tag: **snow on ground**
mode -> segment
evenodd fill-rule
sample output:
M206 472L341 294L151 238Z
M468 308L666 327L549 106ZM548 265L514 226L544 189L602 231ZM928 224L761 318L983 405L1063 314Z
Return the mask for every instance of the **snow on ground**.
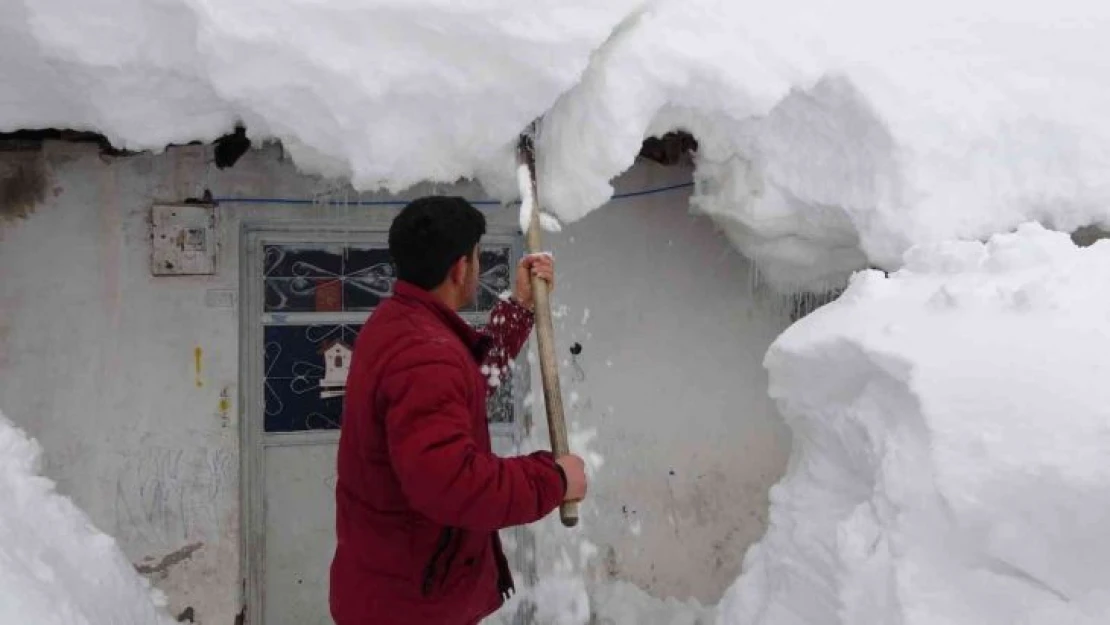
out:
M721 602L721 625L935 624L982 625L1105 623L1110 610L1110 543L1103 537L1110 522L1110 385L1106 384L1110 346L1110 240L1078 249L1067 236L1030 224L1013 233L996 236L987 243L945 243L913 250L902 270L887 277L874 271L858 274L842 297L788 329L768 351L771 392L793 432L795 445L787 475L771 492L770 530L746 557L743 575Z
M161 608L162 596L137 574L114 540L94 527L88 518L71 500L56 493L52 482L40 475L41 447L0 414L0 538L0 625L167 625L174 622Z
M159 149L169 142L216 138L242 118L253 137L280 137L302 168L352 177L356 187L401 189L423 179L449 181L475 175L503 200L517 196L512 150L518 132L545 114L539 152L541 202L565 220L577 219L605 202L612 178L629 167L644 136L683 126L700 139L695 208L713 216L778 289L822 289L869 265L894 269L909 246L955 238L981 238L1034 218L1064 230L1110 220L1110 116L1109 4L1100 0L944 0L909 4L879 0L748 2L733 0L564 0L453 2L449 0L210 1L206 0L15 0L0 4L0 84L17 86L0 99L0 130L54 126L100 130L122 147Z
M601 624L664 625L709 625L712 621L712 609L701 606L696 600L681 601L671 598L663 600L653 597L634 585L623 582L615 582L601 587L594 597L595 605L596 622Z

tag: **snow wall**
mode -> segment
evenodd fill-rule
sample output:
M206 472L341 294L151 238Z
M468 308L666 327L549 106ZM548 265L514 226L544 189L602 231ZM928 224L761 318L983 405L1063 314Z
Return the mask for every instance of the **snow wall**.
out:
M140 577L112 538L99 531L72 501L54 491L54 483L40 475L42 448L0 412L0 493L4 499L0 511L0 623L7 625L37 624L42 625L168 625L174 622L163 609L164 595L151 589L148 581Z
M935 624L972 625L1104 623L1110 610L1110 545L1103 537L1110 518L1110 467L1105 460L1110 444L1110 385L1105 384L1110 350L1110 240L1078 249L1066 235L1030 224L982 243L945 243L912 250L901 270L887 277L875 270L858 274L842 297L791 327L772 346L767 356L771 392L793 432L795 445L787 475L771 492L770 531L746 556L745 573L721 603L721 625Z
M395 1L265 2L21 0L0 5L1 84L16 85L0 104L0 129L71 127L101 131L120 147L162 149L167 143L214 139L242 120L254 138L278 137L303 169L350 177L357 188L399 191L419 181L478 177L487 190L506 200L514 198L513 149L517 136L534 118L544 117L539 145L541 201L564 220L576 220L609 199L612 179L630 167L643 137L676 128L690 129L700 141L695 206L716 219L740 248L780 290L838 287L852 271L871 266L892 270L911 245L960 238L981 238L1033 219L1064 230L1107 221L1110 199L1110 117L1109 54L1110 4L1096 0L1023 1L943 0L909 6L877 0L761 2L726 0L494 1L460 4L446 0Z

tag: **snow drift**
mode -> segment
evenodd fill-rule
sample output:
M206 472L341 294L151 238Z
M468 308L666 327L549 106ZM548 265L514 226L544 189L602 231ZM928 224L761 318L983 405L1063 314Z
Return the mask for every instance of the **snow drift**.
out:
M770 531L747 555L744 574L722 601L720 622L731 625L927 624L982 625L1104 623L1110 610L1110 543L1103 538L1110 521L1110 385L1106 384L1110 346L1110 240L1078 249L1066 235L1025 224L1015 233L994 236L989 243L946 243L912 250L901 271L887 277L875 270L858 274L842 297L791 327L772 346L766 358L772 393L794 433L795 445L787 475L771 492Z
M1110 4L1097 0L1020 1L946 0L908 5L877 0L761 2L726 0L565 0L453 2L446 0L213 1L203 0L16 0L0 4L0 85L0 130L54 126L100 130L120 147L159 149L171 142L215 139L242 119L254 138L279 137L302 168L351 178L357 188L385 187L397 192L418 181L478 177L497 198L516 197L512 150L517 136L535 117L544 116L538 163L542 204L565 220L578 219L608 199L611 179L630 166L644 136L684 127L699 138L694 207L714 218L778 289L822 289L869 265L892 269L912 244L988 236L1033 219L1063 230L1110 221L1110 81L1105 42L1110 35Z
M838 285L851 271L870 265L892 270L911 245L960 238L982 238L1032 219L1066 230L1106 220L1110 212L1110 121L1102 112L1110 102L1110 84L1102 78L1110 67L1105 41L1110 31L1110 5L1093 0L1051 2L960 0L913 3L854 0L833 3L809 0L778 3L706 0L663 2L630 23L600 50L583 78L548 114L541 185L551 206L564 218L576 218L604 201L611 194L607 177L628 167L643 135L683 126L700 140L695 208L714 217L743 252L757 262L771 284L782 289L818 289Z
M42 448L0 414L0 523L0 625L157 625L174 623L161 608L162 596L137 574L114 540L93 527L87 516L68 499L54 492L54 483L38 474Z
M279 137L298 163L308 169L351 178L359 188L382 186L397 190L424 180L451 181L495 166L510 181L514 173L512 149L518 133L578 79L590 55L639 1L573 2L558 0L455 2L451 0L208 1L204 0L10 0L0 4L0 84L6 87L0 103L0 130L51 127L97 130L123 149L160 149L172 142L216 139L242 119L253 138Z

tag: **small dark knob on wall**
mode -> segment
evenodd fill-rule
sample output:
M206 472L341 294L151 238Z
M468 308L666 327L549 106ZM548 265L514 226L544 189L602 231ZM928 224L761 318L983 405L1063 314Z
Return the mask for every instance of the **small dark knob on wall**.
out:
M580 343L576 342L570 348L570 353L576 356L582 353L582 347Z

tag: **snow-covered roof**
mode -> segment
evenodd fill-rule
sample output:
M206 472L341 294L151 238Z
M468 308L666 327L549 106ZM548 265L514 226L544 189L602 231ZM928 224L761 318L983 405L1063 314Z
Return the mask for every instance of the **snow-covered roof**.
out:
M644 138L680 127L699 140L694 207L713 216L771 283L782 288L817 288L869 264L891 269L910 245L956 237L982 238L1032 218L1065 230L1106 220L1110 198L1110 81L1105 80L1110 63L1110 4L1096 0L1021 1L949 0L908 4L873 0L754 3L731 0L561 0L456 2L449 0L224 1L164 0L24 0L0 4L0 84L11 86L0 101L0 130L54 127L100 131L121 149L160 149L173 142L216 139L243 121L253 138L278 137L305 170L351 177L356 187L401 190L419 181L477 177L494 196L515 199L513 148L519 132L542 116L538 161L541 203L564 220L575 220L604 203L612 191L608 182L631 165Z

